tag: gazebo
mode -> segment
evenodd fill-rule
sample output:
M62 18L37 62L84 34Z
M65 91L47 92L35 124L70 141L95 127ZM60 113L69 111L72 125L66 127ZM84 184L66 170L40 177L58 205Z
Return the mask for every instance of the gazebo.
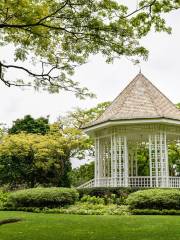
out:
M180 110L143 75L140 72L130 83L115 99L102 115L95 121L85 126L84 131L89 135L94 138L95 144L95 178L84 184L79 188L100 187L141 187L180 188L180 177L176 176L171 176L169 169L168 156L168 146L171 144L180 144ZM148 168L145 175L139 175L139 166L137 157L138 151L142 148L147 152L148 160Z

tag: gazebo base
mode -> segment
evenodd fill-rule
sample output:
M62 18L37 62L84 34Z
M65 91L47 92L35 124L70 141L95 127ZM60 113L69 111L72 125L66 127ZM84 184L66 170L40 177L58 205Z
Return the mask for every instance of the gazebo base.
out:
M82 188L104 187L133 187L152 188L180 188L180 177L160 177L140 176L134 176L132 177L128 177L127 181L125 181L125 179L102 178L98 179L93 179L89 181L78 187L79 189Z

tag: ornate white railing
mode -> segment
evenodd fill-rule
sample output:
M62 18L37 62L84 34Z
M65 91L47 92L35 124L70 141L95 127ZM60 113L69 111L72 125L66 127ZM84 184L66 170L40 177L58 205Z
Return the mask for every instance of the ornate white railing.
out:
M142 177L129 177L128 180L128 186L133 187L150 187L151 185L151 179L152 178L148 177L140 176ZM154 179L152 179L153 180L152 182L154 183Z
M79 188L83 188L102 187L141 187L145 188L154 187L159 187L163 188L167 187L172 188L180 188L180 177L167 177L169 178L163 177L157 177L159 178L153 177L152 178L149 176L136 176L132 177L128 177L128 185L125 185L125 181L122 179L105 178L93 179L85 183L78 187Z
M180 177L169 177L169 187L172 188L180 188Z

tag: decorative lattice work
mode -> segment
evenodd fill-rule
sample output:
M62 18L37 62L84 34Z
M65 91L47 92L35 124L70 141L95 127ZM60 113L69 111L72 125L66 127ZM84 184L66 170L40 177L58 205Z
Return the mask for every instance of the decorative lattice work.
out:
M96 144L95 144L96 152L96 156L95 173L95 178L101 179L100 178L110 177L111 175L111 138L109 137L103 137L105 138L100 138L96 139Z
M167 186L168 176L168 156L167 152L166 133L164 132L159 132L161 133L150 135L149 138L149 154L150 170L150 174L151 178L154 177L156 178L156 187L165 187ZM152 183L151 181L151 185L152 187Z
M125 136L119 136L115 134L114 134L111 139L111 144L112 148L111 151L112 155L111 170L111 177L113 186L127 186L128 182L128 160L127 145L127 141Z

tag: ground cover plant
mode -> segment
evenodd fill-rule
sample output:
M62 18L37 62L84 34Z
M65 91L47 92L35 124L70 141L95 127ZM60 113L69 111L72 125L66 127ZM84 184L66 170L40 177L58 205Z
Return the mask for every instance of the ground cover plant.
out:
M82 240L86 239L95 240L171 240L175 240L180 239L180 216L89 216L69 215L33 213L13 212L0 212L0 219L13 218L18 217L23 219L23 221L17 223L2 225L0 228L0 234L1 240L41 240Z
M128 206L122 205L108 204L110 205L98 204L93 204L83 203L77 202L76 204L62 207L56 208L50 208L44 207L46 208L25 207L11 208L5 208L2 210L12 210L29 212L38 213L48 213L46 214L52 213L67 214L86 215L129 215L131 214L129 210Z

